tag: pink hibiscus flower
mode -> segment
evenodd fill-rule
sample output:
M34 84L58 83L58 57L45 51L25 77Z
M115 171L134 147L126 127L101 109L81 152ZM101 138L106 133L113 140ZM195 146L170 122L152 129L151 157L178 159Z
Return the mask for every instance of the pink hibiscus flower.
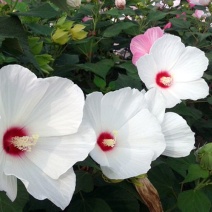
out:
M143 34L139 35L138 35L134 37L131 41L130 45L130 49L133 55L132 61L134 65L135 65L138 59L142 56L149 53L151 47L155 41L159 38L163 36L164 32L160 27L154 27L149 29Z

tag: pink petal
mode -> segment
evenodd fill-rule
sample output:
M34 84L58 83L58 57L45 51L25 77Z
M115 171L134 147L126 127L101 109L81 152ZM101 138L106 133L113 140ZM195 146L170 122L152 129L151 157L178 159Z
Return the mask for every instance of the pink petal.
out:
M159 38L163 36L164 31L159 27L153 27L149 29L145 32L146 33L134 37L131 41L130 45L130 49L133 55L132 61L134 65L140 57L148 53L149 53L151 47L155 41Z
M172 27L172 23L170 22L168 22L164 27L163 29L166 30L164 29L168 29Z

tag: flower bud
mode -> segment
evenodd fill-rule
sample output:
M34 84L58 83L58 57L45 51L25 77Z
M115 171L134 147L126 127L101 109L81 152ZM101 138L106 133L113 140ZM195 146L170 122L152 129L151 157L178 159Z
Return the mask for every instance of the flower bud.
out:
M164 29L168 29L172 27L172 23L170 22L168 22L164 27L163 29L166 30Z
M149 209L149 211L153 211L162 212L163 210L159 195L156 189L153 185L148 179L146 174L142 174L144 175L141 175L131 179L138 193L143 201Z
M118 9L124 9L126 4L126 0L115 0L115 4Z
M66 1L69 6L74 7L79 7L81 4L81 0L68 0Z
M207 170L212 171L212 143L208 143L197 150L196 153L197 160L202 168Z

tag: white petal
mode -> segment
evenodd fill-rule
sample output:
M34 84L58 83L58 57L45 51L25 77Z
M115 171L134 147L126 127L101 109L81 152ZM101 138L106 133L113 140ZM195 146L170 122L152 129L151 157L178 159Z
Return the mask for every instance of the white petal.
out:
M90 153L90 155L93 159L94 160L99 164L102 166L109 166L109 162L107 156L107 152L102 151L102 150L97 143L94 148ZM97 141L97 138L96 139Z
M6 158L4 152L1 151L0 158L0 191L5 191L7 195L11 201L14 201L17 195L17 180L15 176L9 176L5 175L4 171L5 163Z
M175 64L183 53L185 49L185 47L183 43L181 41L180 37L175 36L173 35L165 34L165 35L158 39L153 45L150 51L150 54L152 54L157 65L157 70L158 72L165 71L169 71Z
M140 149L142 150L135 149L129 148L131 149L125 148L117 148L116 153L117 154L112 154L108 156L110 160L110 167L101 166L102 171L105 176L111 179L125 179L147 173L148 171L151 167L150 166L154 153L151 149Z
M132 89L128 87L129 88L124 88L116 91L105 94L103 98L102 97L101 108L101 115L102 127L105 131L112 130L117 130L124 125L127 121L138 113L142 108L146 108L147 106L146 102L144 98L143 94L136 89Z
M156 81L155 79L158 72L157 64L156 64L152 55L145 55L141 57L139 57L141 58L137 61L136 66L138 70L138 73L140 78L145 84L148 89L153 88L151 87L156 87Z
M75 180L75 175L72 169L69 170L57 180L55 180L49 177L44 173L36 166L26 158L19 158L18 160L14 157L7 161L5 172L6 174L10 174L14 175L21 180L24 184L27 190L31 195L37 199L42 200L47 198L63 210L69 204L74 192L76 179Z
M164 117L165 111L165 106L166 106L164 98L162 94L156 89L150 89L150 90L146 92L145 97L147 101L148 104L148 108L153 115L158 119L161 124L162 122Z
M5 191L10 200L13 201L16 199L17 193L17 178L13 176L9 176L5 175L1 170L0 175L0 191Z
M209 93L209 87L207 83L203 79L199 79L199 80L189 82L175 83L173 85L170 89L174 94L176 96L179 98L184 100L187 99L197 100L198 99L205 98Z
M0 111L1 119L5 128L22 124L26 121L32 112L34 108L41 99L46 91L48 87L49 83L45 81L38 79L32 72L25 68L19 65L9 65L3 67L0 71L0 106L1 104Z
M96 136L94 130L85 121L80 127L78 132L69 136L52 137L48 137L40 138L35 146L32 147L32 151L26 154L27 159L28 158L38 167L46 174L53 179L57 179L77 162L84 160L88 156L89 152L93 149L96 142Z
M25 124L29 130L33 134L39 134L39 136L51 136L66 135L71 134L76 132L82 120L84 101L84 96L82 90L70 80L64 78L54 77L43 79L49 83L48 89L43 97L33 110L31 115Z
M171 108L175 106L177 104L181 102L180 97L176 94L172 88L171 86L171 88L163 89L158 89L161 93L163 96L165 100L166 109L167 108Z
M85 103L84 112L83 118L89 121L94 129L98 134L101 130L101 100L103 96L103 94L99 92L94 92L88 95L87 95Z
M133 177L142 174L146 173L150 167L151 161L158 157L165 149L165 144L164 137L161 131L161 127L156 119L147 109L143 109L129 120L122 127L117 133L116 138L116 143L114 148L110 151L105 152L100 149L97 145L91 153L92 158L100 165L104 174L108 177L112 179L123 179Z
M158 121L148 110L144 109L143 109L131 119L118 131L117 136L117 142L116 146L117 148L121 147L126 147L138 149L150 149L154 151L154 155L152 160L154 160L164 151L165 147L165 142L164 137L161 130L161 127ZM115 155L115 150L114 153Z
M180 57L177 62L174 66L170 71L171 74L175 82L184 82L193 81L198 79L202 77L204 72L207 68L208 64L208 60L204 52L199 49L195 47L186 47L183 53Z
M164 120L162 124L162 130L164 134L166 143L166 148L162 155L164 155L172 157L184 157L190 154L190 153L194 146L195 140L194 138L194 134L183 118L177 114L170 112L165 114Z

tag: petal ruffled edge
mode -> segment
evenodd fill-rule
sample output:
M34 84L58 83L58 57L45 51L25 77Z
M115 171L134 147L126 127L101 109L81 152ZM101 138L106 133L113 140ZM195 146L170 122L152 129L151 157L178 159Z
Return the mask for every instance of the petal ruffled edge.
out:
M68 136L50 137L46 137L40 138L34 147L33 147L31 152L26 153L23 157L26 157L38 167L46 174L53 179L57 179L69 169L77 162L85 159L93 148L96 142L96 135L92 127L85 121L83 121L79 128L78 132L74 134Z
M189 155L192 149L194 149L194 145L195 141L194 134L184 119L176 113L169 112L165 114L164 120L162 124L162 130L164 134L166 143L166 148L162 155L165 155L171 157L184 157Z
M6 175L14 175L23 182L28 192L34 197L39 200L48 199L63 210L67 207L70 202L74 192L75 188L76 181L76 177L74 172L72 168L62 175L61 175L59 179L55 180L49 177L41 170L29 160L26 158L18 160L16 158L12 158L7 161L5 168ZM12 166L14 169L7 169Z

